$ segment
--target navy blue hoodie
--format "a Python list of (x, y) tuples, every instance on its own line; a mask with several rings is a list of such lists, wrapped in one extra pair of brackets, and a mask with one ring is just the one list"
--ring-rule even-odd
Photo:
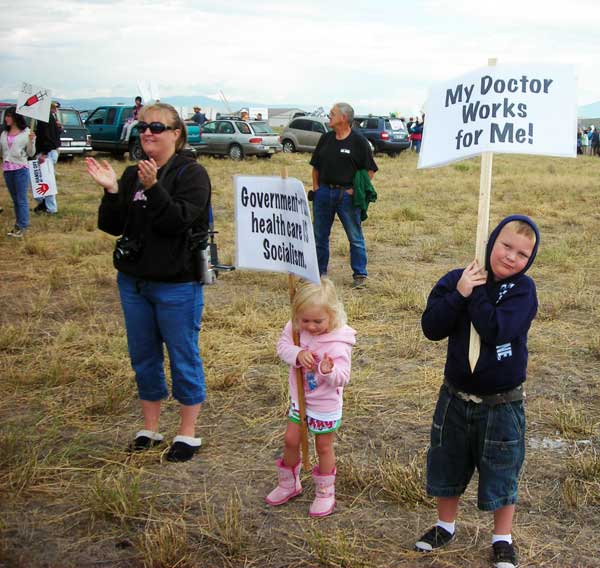
[[(533, 262), (537, 253), (540, 237), (538, 228), (532, 220), (523, 215), (512, 215), (502, 220), (490, 235), (486, 250), (486, 267), (488, 278), (486, 284), (474, 288), (470, 298), (464, 298), (457, 290), (457, 284), (464, 269), (452, 270), (439, 280), (431, 292), (421, 321), (424, 334), (429, 339), (436, 341), (449, 338), (444, 378), (458, 390), (477, 395), (484, 395), (504, 392), (513, 389), (525, 381), (528, 355), (527, 346), (527, 332), (537, 312), (538, 303), (534, 281), (525, 274)], [(490, 257), (493, 246), (502, 228), (509, 222), (515, 220), (524, 221), (532, 227), (536, 235), (536, 241), (527, 264), (521, 272), (503, 280), (494, 281), (490, 265)], [(481, 352), (473, 373), (470, 369), (468, 356), (471, 321), (481, 338)]]

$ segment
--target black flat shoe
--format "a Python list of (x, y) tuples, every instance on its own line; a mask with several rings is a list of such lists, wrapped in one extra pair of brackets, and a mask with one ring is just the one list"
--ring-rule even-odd
[(198, 451), (201, 445), (201, 438), (194, 438), (186, 436), (176, 436), (166, 456), (167, 461), (172, 462), (182, 462), (189, 461)]
[(141, 430), (136, 435), (135, 439), (128, 445), (127, 450), (130, 453), (144, 451), (160, 445), (164, 442), (164, 437), (160, 434), (146, 430)]

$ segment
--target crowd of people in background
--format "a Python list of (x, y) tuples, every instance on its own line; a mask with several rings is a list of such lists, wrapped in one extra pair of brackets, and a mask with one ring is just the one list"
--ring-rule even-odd
[(600, 134), (597, 128), (593, 124), (586, 128), (578, 128), (577, 137), (577, 155), (600, 156)]

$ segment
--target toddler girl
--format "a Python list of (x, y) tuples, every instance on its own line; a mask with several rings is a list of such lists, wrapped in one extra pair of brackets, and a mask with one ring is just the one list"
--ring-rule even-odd
[[(266, 498), (266, 502), (273, 506), (282, 504), (301, 493), (302, 489), (299, 474), (301, 468), (300, 451), (300, 422), (296, 383), (296, 368), (302, 368), (308, 428), (315, 436), (315, 444), (319, 464), (313, 468), (312, 476), (316, 487), (316, 496), (309, 510), (310, 516), (317, 517), (329, 515), (335, 507), (335, 457), (333, 445), (336, 431), (341, 425), (343, 387), (350, 381), (351, 351), (355, 341), (355, 331), (346, 324), (346, 314), (332, 282), (324, 277), (319, 285), (304, 282), (299, 286), (292, 303), (292, 320), (287, 323), (277, 345), (277, 353), (282, 360), (290, 365), (289, 384), (291, 403), (285, 435), (283, 457), (276, 462), (279, 474), (279, 484)], [(299, 334), (299, 346), (294, 344), (293, 335), (294, 328)]]

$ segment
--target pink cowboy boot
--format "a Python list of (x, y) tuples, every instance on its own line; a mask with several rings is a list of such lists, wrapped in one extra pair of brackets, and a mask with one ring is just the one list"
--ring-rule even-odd
[(302, 492), (302, 488), (299, 475), (301, 467), (301, 460), (293, 467), (285, 466), (281, 458), (276, 461), (276, 465), (278, 469), (279, 482), (277, 487), (266, 496), (265, 500), (268, 505), (275, 506), (285, 503)]
[(333, 512), (335, 505), (335, 490), (336, 468), (329, 474), (325, 475), (320, 473), (318, 465), (313, 468), (312, 474), (315, 485), (315, 498), (309, 509), (309, 515), (312, 517), (320, 517), (329, 515)]

